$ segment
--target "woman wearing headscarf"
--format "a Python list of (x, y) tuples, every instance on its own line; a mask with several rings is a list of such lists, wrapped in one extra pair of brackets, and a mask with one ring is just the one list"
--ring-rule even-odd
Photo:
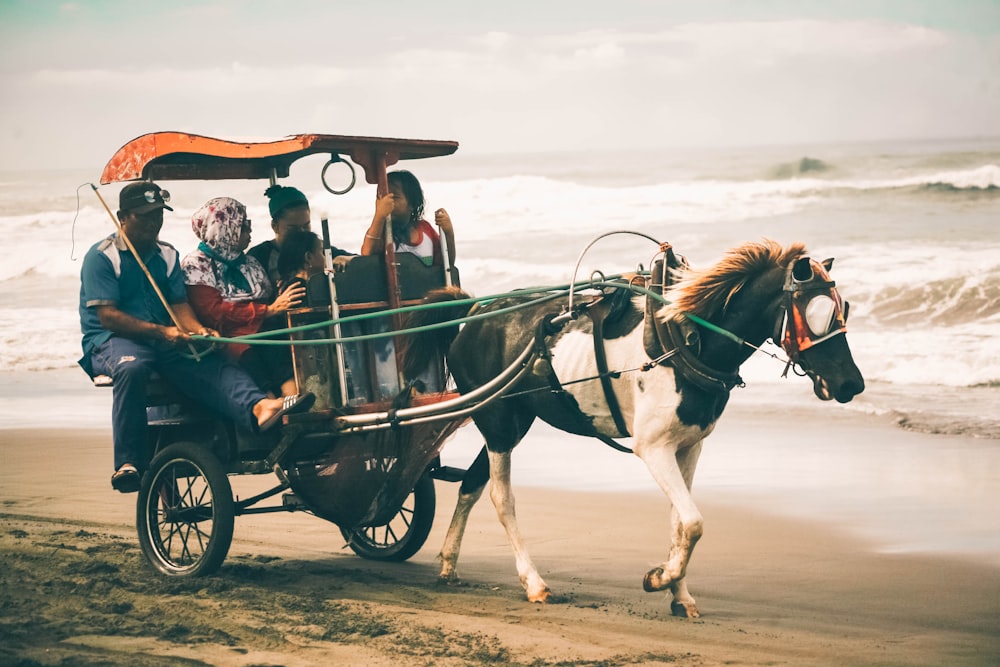
[[(277, 295), (264, 267), (255, 259), (243, 253), (250, 243), (251, 224), (244, 205), (233, 198), (219, 197), (210, 200), (192, 216), (192, 229), (200, 242), (197, 249), (188, 254), (182, 261), (190, 304), (202, 322), (216, 329), (226, 338), (259, 332), (268, 318), (280, 315), (301, 303), (305, 295), (304, 288), (294, 287)], [(252, 346), (245, 344), (229, 344), (226, 352), (248, 371), (261, 388), (275, 395), (297, 395), (289, 346)]]
[[(296, 188), (276, 184), (269, 187), (264, 193), (269, 199), (268, 205), (274, 237), (259, 244), (250, 249), (247, 254), (255, 258), (265, 269), (273, 284), (277, 284), (280, 279), (277, 263), (285, 238), (291, 233), (301, 231), (310, 231), (311, 219), (310, 206), (305, 194)], [(334, 260), (334, 268), (341, 268), (352, 258), (353, 254), (331, 245), (331, 255)]]

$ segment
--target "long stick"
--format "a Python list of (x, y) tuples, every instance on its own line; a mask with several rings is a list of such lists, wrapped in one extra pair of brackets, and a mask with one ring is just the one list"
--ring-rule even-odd
[[(108, 205), (96, 186), (91, 183), (91, 187), (104, 207), (115, 226), (118, 233), (124, 241), (151, 285), (170, 318), (176, 327), (185, 333), (191, 333), (184, 330), (174, 312), (142, 259), (125, 232), (123, 227)], [(192, 344), (188, 341), (188, 346), (196, 361), (200, 361), (200, 355)]]

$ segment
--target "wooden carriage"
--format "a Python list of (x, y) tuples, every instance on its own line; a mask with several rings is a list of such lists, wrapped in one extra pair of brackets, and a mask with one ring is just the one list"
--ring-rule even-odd
[[(438, 455), (447, 437), (464, 422), (479, 397), (464, 398), (449, 390), (443, 359), (433, 360), (416, 386), (400, 375), (400, 338), (393, 334), (405, 326), (399, 308), (419, 303), (429, 290), (459, 281), (455, 267), (428, 267), (411, 255), (396, 255), (388, 242), (384, 256), (356, 257), (342, 273), (319, 275), (308, 284), (306, 304), (287, 314), (299, 391), (312, 391), (318, 398), (310, 412), (285, 416), (282, 428), (262, 434), (248, 433), (185, 399), (173, 388), (161, 384), (150, 388), (148, 414), (152, 463), (143, 476), (137, 507), (138, 531), (144, 554), (159, 571), (172, 576), (197, 576), (217, 570), (229, 550), (236, 515), (303, 510), (338, 524), (353, 551), (370, 559), (405, 560), (423, 545), (432, 524), (435, 506), (434, 479), (457, 481), (464, 471), (442, 466)], [(356, 165), (380, 196), (387, 191), (386, 168), (400, 161), (449, 155), (459, 147), (455, 142), (307, 134), (269, 141), (224, 140), (176, 132), (157, 132), (136, 138), (119, 149), (105, 167), (100, 181), (266, 179), (273, 183), (286, 176), (293, 161), (311, 154), (328, 154), (330, 164), (347, 163), (354, 179)], [(229, 475), (274, 473), (278, 479), (274, 487), (249, 499), (234, 500)], [(359, 335), (383, 334), (383, 337), (336, 343)]]

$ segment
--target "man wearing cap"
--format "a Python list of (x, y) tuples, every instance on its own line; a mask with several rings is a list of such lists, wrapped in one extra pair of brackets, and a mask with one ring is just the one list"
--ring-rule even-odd
[[(122, 188), (119, 198), (120, 231), (90, 247), (81, 269), (80, 313), (84, 355), (79, 364), (92, 376), (107, 375), (114, 380), (112, 415), (115, 471), (111, 486), (122, 493), (138, 491), (142, 471), (150, 460), (146, 428), (146, 382), (155, 371), (187, 395), (249, 430), (264, 430), (278, 423), (283, 414), (308, 409), (315, 398), (310, 394), (274, 399), (268, 398), (242, 369), (230, 364), (217, 355), (204, 356), (199, 361), (182, 353), (192, 334), (218, 335), (201, 324), (186, 301), (186, 289), (177, 251), (172, 245), (158, 240), (165, 210), (170, 195), (153, 182), (134, 182)], [(134, 255), (123, 234), (134, 248)]]
[[(273, 283), (277, 286), (280, 278), (277, 264), (281, 247), (287, 234), (292, 231), (310, 231), (310, 205), (304, 193), (294, 187), (273, 185), (264, 192), (269, 199), (269, 211), (272, 219), (271, 226), (274, 233), (274, 239), (263, 242), (247, 251), (247, 255), (254, 257), (263, 265)], [(335, 267), (342, 267), (355, 255), (331, 245), (331, 251)]]

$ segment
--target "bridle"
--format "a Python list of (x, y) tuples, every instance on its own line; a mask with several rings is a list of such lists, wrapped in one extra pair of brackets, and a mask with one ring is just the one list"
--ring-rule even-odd
[(787, 354), (790, 365), (798, 364), (801, 353), (818, 344), (845, 333), (849, 306), (841, 297), (828, 273), (833, 261), (829, 259), (821, 263), (805, 256), (790, 263), (787, 269), (783, 289), (782, 306), (778, 313), (772, 338)]

